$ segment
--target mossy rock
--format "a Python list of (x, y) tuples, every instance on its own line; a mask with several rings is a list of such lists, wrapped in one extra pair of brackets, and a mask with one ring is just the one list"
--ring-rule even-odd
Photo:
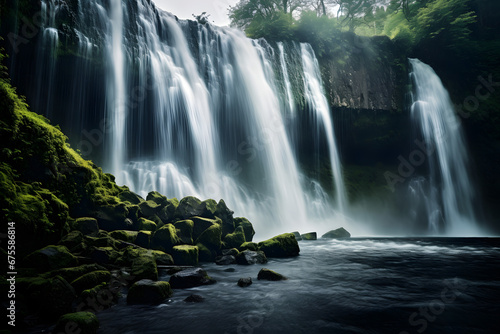
[(268, 258), (273, 258), (271, 257), (277, 258), (298, 256), (300, 251), (298, 243), (293, 233), (286, 233), (274, 237), (265, 241), (258, 243), (259, 250), (264, 252)]
[(150, 231), (139, 231), (136, 238), (135, 243), (135, 244), (139, 246), (147, 249), (150, 248), (152, 232)]
[(193, 196), (189, 196), (182, 198), (176, 209), (174, 214), (174, 218), (178, 220), (184, 220), (194, 216), (200, 216), (203, 211), (201, 204), (201, 200)]
[(60, 276), (68, 282), (72, 282), (78, 278), (90, 272), (106, 270), (105, 268), (97, 264), (87, 264), (76, 267), (66, 268), (59, 269), (49, 272), (42, 275), (42, 277), (47, 278), (58, 276)]
[(104, 283), (108, 282), (111, 278), (111, 272), (104, 270), (95, 271), (85, 274), (71, 282), (71, 284), (75, 290), (76, 294), (80, 294), (82, 291), (93, 288), (98, 285)]
[(295, 234), (294, 235), (297, 241), (301, 241), (302, 239), (302, 238), (301, 234), (297, 231), (291, 233)]
[(209, 276), (206, 271), (201, 268), (192, 268), (183, 270), (176, 273), (171, 276), (169, 281), (173, 289), (182, 289), (196, 287), (198, 286), (215, 284), (217, 282)]
[(242, 244), (246, 242), (244, 230), (242, 226), (238, 226), (233, 233), (227, 234), (223, 241), (224, 241), (224, 244), (225, 248), (239, 248)]
[(247, 242), (251, 242), (253, 239), (254, 234), (255, 236), (255, 231), (253, 227), (253, 226), (249, 220), (243, 217), (238, 217), (234, 218), (234, 225), (236, 229), (240, 226), (244, 229), (245, 238)]
[(212, 218), (213, 220), (216, 216), (217, 208), (217, 202), (212, 199), (208, 199), (203, 201), (202, 200), (200, 208), (201, 212), (199, 216), (207, 218)]
[(228, 234), (233, 233), (235, 228), (233, 220), (233, 214), (234, 212), (228, 208), (224, 200), (221, 199), (217, 205), (217, 209), (215, 213), (215, 215), (221, 219), (222, 223), (222, 236), (224, 237)]
[(87, 235), (95, 235), (99, 232), (99, 228), (98, 224), (97, 219), (88, 217), (83, 217), (85, 218), (77, 218), (73, 225), (74, 229), (81, 232), (82, 234)]
[(84, 238), (83, 234), (79, 231), (71, 231), (71, 232), (63, 237), (59, 242), (60, 245), (67, 247), (70, 252), (81, 252), (86, 250), (86, 245), (84, 242)]
[(163, 195), (162, 195), (156, 191), (152, 191), (147, 195), (146, 200), (148, 201), (152, 201), (161, 206), (166, 206), (168, 202), (167, 197)]
[(102, 283), (90, 289), (86, 289), (81, 293), (80, 298), (83, 302), (93, 301), (97, 301), (98, 305), (97, 307), (100, 311), (100, 309), (107, 309), (111, 307), (118, 302), (120, 295), (120, 291), (121, 285), (116, 282), (110, 281), (113, 283)]
[(110, 232), (110, 237), (114, 239), (124, 241), (130, 243), (135, 243), (138, 233), (137, 231), (121, 230), (118, 230)]
[(243, 245), (242, 243), (238, 249), (240, 251), (249, 250), (253, 251), (257, 251), (258, 249), (258, 244), (253, 242), (244, 242)]
[(75, 313), (69, 313), (61, 316), (56, 325), (54, 329), (53, 333), (68, 333), (91, 334), (97, 334), (99, 327), (99, 322), (95, 314), (91, 312), (77, 312)]
[(70, 253), (67, 247), (61, 245), (55, 246), (56, 245), (51, 245), (36, 251), (27, 256), (25, 260), (25, 265), (29, 267), (33, 267), (42, 272), (46, 272), (52, 270), (68, 267), (73, 267), (77, 265), (78, 261), (76, 257)]
[(167, 200), (167, 204), (159, 211), (158, 216), (163, 222), (168, 223), (173, 222), (175, 217), (175, 212), (179, 204), (179, 202), (176, 198), (172, 198)]
[(129, 212), (127, 207), (125, 203), (120, 203), (116, 205), (102, 206), (98, 208), (94, 215), (98, 222), (99, 228), (106, 231), (123, 230), (130, 228), (130, 223), (125, 220), (128, 218)]
[(198, 264), (199, 252), (198, 247), (189, 245), (180, 245), (178, 246), (174, 246), (172, 250), (171, 254), (176, 265), (189, 265), (193, 266)]
[(163, 251), (168, 253), (174, 246), (181, 243), (181, 239), (177, 236), (177, 232), (173, 224), (167, 224), (156, 231), (155, 231), (151, 239), (151, 248)]
[(113, 248), (111, 247), (94, 247), (91, 252), (90, 254), (90, 258), (95, 262), (99, 264), (114, 264), (120, 256), (120, 253)]
[(194, 222), (191, 220), (182, 220), (174, 223), (174, 225), (177, 231), (177, 234), (181, 240), (183, 244), (193, 244), (193, 238)]
[(153, 201), (149, 200), (147, 201), (141, 202), (139, 205), (140, 211), (143, 217), (148, 217), (157, 215), (159, 213), (161, 209), (161, 205), (158, 204)]
[(148, 219), (142, 217), (138, 219), (138, 229), (144, 231), (155, 231), (157, 228), (157, 224), (154, 222)]
[[(73, 288), (65, 279), (59, 276), (48, 279), (36, 278), (26, 280), (28, 284), (26, 291), (22, 295), (26, 298), (29, 305), (47, 320), (56, 319), (60, 316), (71, 311), (73, 302), (76, 298), (75, 290)], [(21, 286), (24, 283), (19, 282)], [(19, 292), (23, 292), (20, 288)]]
[(158, 280), (158, 272), (156, 262), (154, 256), (147, 254), (149, 255), (144, 255), (137, 258), (132, 261), (131, 272), (131, 277), (134, 282), (144, 279), (149, 279), (154, 281)]
[(85, 236), (85, 240), (88, 245), (92, 247), (110, 247), (118, 251), (118, 247), (119, 241), (113, 238), (108, 234), (101, 231), (98, 235), (99, 236), (95, 237)]
[(341, 228), (335, 229), (323, 234), (322, 238), (329, 238), (333, 239), (342, 238), (350, 238), (351, 236), (351, 234), (346, 230), (342, 227)]
[(193, 240), (196, 240), (205, 230), (214, 225), (220, 225), (221, 221), (219, 218), (213, 219), (196, 216), (190, 218), (190, 220), (192, 220), (194, 224), (193, 231)]
[(288, 279), (284, 276), (274, 271), (270, 270), (266, 268), (264, 268), (260, 270), (258, 274), (258, 280), (264, 280), (275, 281), (286, 280)]
[(124, 202), (128, 202), (132, 204), (138, 204), (145, 200), (140, 196), (139, 195), (128, 190), (124, 190), (126, 191), (122, 191), (118, 196), (120, 200)]
[(131, 246), (129, 246), (122, 250), (121, 254), (117, 259), (115, 262), (116, 265), (121, 266), (131, 267), (133, 262), (133, 260), (142, 256), (146, 256), (148, 252), (149, 251), (143, 248), (138, 248)]
[(310, 232), (308, 233), (302, 234), (301, 236), (302, 240), (310, 241), (315, 240), (317, 240), (317, 233), (315, 232)]
[(198, 254), (199, 262), (215, 262), (215, 261), (217, 257), (217, 253), (215, 250), (211, 249), (200, 243), (196, 244), (197, 248), (198, 246), (199, 256)]
[(197, 244), (201, 244), (208, 248), (208, 249), (217, 253), (221, 247), (221, 243), (222, 229), (219, 224), (214, 224), (208, 228), (204, 231), (200, 235), (195, 242)]
[(150, 251), (153, 256), (155, 260), (157, 265), (173, 265), (174, 263), (173, 257), (171, 255), (161, 251), (155, 250), (150, 250)]
[(133, 284), (130, 288), (128, 292), (127, 299), (127, 304), (135, 304), (154, 305), (158, 304), (162, 302), (173, 295), (172, 287), (171, 289), (169, 282), (161, 281), (155, 281), (144, 279)]

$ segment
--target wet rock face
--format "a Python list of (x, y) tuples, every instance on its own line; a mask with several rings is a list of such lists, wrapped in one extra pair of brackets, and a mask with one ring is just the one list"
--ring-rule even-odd
[(208, 275), (206, 271), (200, 268), (195, 268), (191, 269), (187, 269), (179, 272), (171, 276), (169, 281), (172, 288), (177, 289), (181, 289), (194, 287), (198, 286), (214, 284), (216, 281), (210, 277)]

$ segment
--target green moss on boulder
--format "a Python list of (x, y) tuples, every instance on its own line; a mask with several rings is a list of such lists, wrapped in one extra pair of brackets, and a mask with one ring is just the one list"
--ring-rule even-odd
[(94, 218), (86, 217), (82, 217), (84, 218), (77, 218), (73, 226), (75, 230), (80, 231), (82, 234), (87, 235), (91, 235), (95, 236), (99, 231), (98, 221)]
[(174, 263), (173, 257), (171, 255), (161, 251), (155, 250), (150, 250), (150, 251), (153, 256), (155, 260), (157, 265), (173, 265)]
[(351, 236), (351, 234), (346, 230), (342, 227), (341, 228), (335, 229), (323, 234), (322, 238), (329, 238), (333, 239), (342, 238), (350, 238)]
[(137, 258), (133, 260), (131, 270), (131, 277), (134, 282), (144, 279), (149, 279), (154, 281), (158, 280), (158, 272), (155, 259), (153, 256), (148, 254), (149, 255), (144, 255)]
[(147, 195), (146, 200), (148, 201), (152, 201), (161, 206), (166, 206), (168, 202), (167, 197), (163, 195), (162, 195), (156, 191), (152, 191)]
[(174, 246), (172, 250), (171, 254), (176, 265), (193, 265), (193, 266), (198, 264), (198, 260), (199, 252), (198, 247), (189, 245), (181, 245), (177, 246)]
[(218, 224), (214, 224), (208, 228), (204, 231), (201, 234), (195, 241), (196, 244), (201, 244), (208, 248), (208, 249), (216, 252), (220, 250), (221, 246), (221, 242), (222, 230), (221, 226)]
[(193, 238), (194, 222), (191, 220), (182, 220), (174, 223), (174, 225), (177, 231), (177, 233), (183, 244), (193, 244)]
[(111, 273), (106, 270), (98, 270), (100, 271), (95, 271), (85, 274), (71, 282), (71, 286), (74, 288), (76, 293), (79, 294), (83, 291), (89, 289), (93, 288), (98, 285), (109, 282), (111, 278)]
[(173, 224), (167, 224), (156, 231), (155, 231), (152, 237), (151, 242), (151, 247), (154, 249), (163, 251), (168, 253), (174, 246), (180, 244), (181, 242), (180, 238), (177, 236), (177, 232)]
[(222, 223), (222, 236), (224, 237), (228, 234), (234, 232), (234, 228), (235, 228), (233, 220), (233, 214), (234, 212), (228, 208), (224, 200), (221, 199), (217, 205), (217, 209), (215, 213), (215, 215), (221, 219)]
[(68, 333), (91, 334), (97, 334), (99, 327), (99, 322), (95, 314), (91, 312), (77, 312), (75, 313), (71, 313), (61, 316), (56, 325), (53, 332), (56, 333)]
[(141, 214), (145, 217), (149, 217), (157, 215), (161, 209), (161, 205), (158, 204), (151, 200), (147, 200), (140, 203), (139, 206)]
[(130, 243), (135, 243), (138, 233), (137, 231), (121, 230), (115, 230), (117, 231), (113, 231), (109, 234), (111, 238), (118, 240), (124, 241)]
[(197, 248), (198, 246), (199, 256), (198, 254), (199, 260), (199, 262), (213, 262), (216, 260), (217, 256), (217, 252), (214, 250), (212, 250), (200, 243), (196, 244)]
[(174, 218), (178, 220), (184, 220), (194, 216), (200, 216), (203, 211), (201, 204), (201, 200), (193, 196), (189, 196), (182, 198), (174, 213)]
[(274, 271), (270, 270), (266, 268), (264, 268), (260, 270), (258, 274), (258, 280), (264, 280), (275, 281), (286, 280), (288, 279), (284, 276)]
[(236, 229), (240, 226), (244, 229), (245, 238), (247, 242), (251, 242), (253, 239), (254, 234), (255, 236), (255, 231), (253, 227), (253, 226), (249, 220), (243, 217), (238, 217), (234, 218), (234, 225)]
[(154, 222), (145, 218), (142, 217), (138, 219), (138, 229), (144, 231), (155, 231), (157, 228), (157, 224)]
[(144, 279), (133, 284), (130, 288), (128, 292), (127, 299), (127, 304), (138, 304), (153, 305), (158, 304), (162, 302), (166, 299), (172, 296), (173, 292), (170, 286), (169, 282), (161, 281), (155, 281)]
[(224, 247), (227, 248), (239, 248), (242, 244), (246, 242), (244, 230), (242, 226), (238, 226), (233, 233), (227, 234), (223, 241), (224, 243)]
[(190, 218), (190, 220), (192, 220), (194, 224), (193, 231), (193, 239), (195, 240), (207, 229), (214, 225), (219, 225), (221, 224), (221, 220), (219, 218), (213, 219), (196, 216)]
[(55, 246), (56, 245), (51, 245), (36, 251), (27, 256), (24, 262), (26, 266), (34, 268), (42, 272), (46, 272), (51, 270), (68, 267), (73, 267), (77, 265), (78, 261), (76, 257), (70, 253), (67, 247), (61, 245)]
[(139, 231), (136, 238), (135, 243), (137, 245), (144, 248), (150, 248), (151, 239), (152, 233), (151, 231)]
[(249, 250), (253, 251), (257, 251), (258, 249), (258, 244), (253, 242), (244, 242), (243, 245), (242, 243), (238, 249), (240, 251)]
[(301, 235), (302, 240), (306, 240), (310, 241), (313, 240), (317, 240), (317, 233), (315, 232), (311, 232), (307, 233)]
[(273, 257), (277, 258), (298, 256), (300, 251), (298, 243), (293, 233), (286, 233), (274, 237), (265, 241), (258, 243), (259, 249), (265, 253), (267, 257)]

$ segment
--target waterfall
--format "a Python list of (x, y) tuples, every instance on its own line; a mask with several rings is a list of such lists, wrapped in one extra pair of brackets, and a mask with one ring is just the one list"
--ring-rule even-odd
[[(78, 0), (63, 8), (42, 30), (43, 35), (53, 37), (40, 39), (39, 52), (47, 58), (49, 48), (51, 63), (35, 61), (37, 81), (52, 75), (53, 87), (36, 86), (32, 95), (45, 97), (34, 108), (49, 116), (70, 134), (70, 140), (88, 158), (96, 159), (106, 171), (112, 172), (120, 185), (124, 184), (144, 197), (149, 191), (156, 190), (171, 198), (192, 195), (202, 198), (224, 199), (237, 216), (246, 216), (255, 224), (257, 232), (266, 236), (285, 231), (315, 229), (318, 222), (325, 229), (338, 227), (347, 203), (328, 101), (323, 90), (319, 66), (311, 47), (306, 44), (284, 43), (270, 44), (263, 40), (249, 40), (241, 31), (179, 20), (172, 15), (157, 9), (149, 0), (126, 1)], [(306, 174), (304, 166), (311, 168), (312, 157), (326, 156), (331, 164), (334, 189), (326, 188), (319, 181), (319, 172)], [(74, 24), (70, 32), (61, 29), (59, 19), (65, 22), (70, 18)], [(42, 0), (44, 7), (56, 11), (55, 0)], [(312, 134), (316, 135), (314, 145), (308, 146)]]
[(430, 233), (445, 233), (449, 235), (477, 235), (476, 216), (473, 203), (475, 191), (470, 179), (470, 175), (467, 149), (460, 121), (454, 111), (453, 105), (448, 93), (438, 76), (431, 67), (417, 59), (410, 59), (412, 70), (410, 75), (414, 88), (413, 100), (411, 110), (412, 117), (428, 148), (426, 157), (429, 168), (429, 177), (425, 186), (423, 178), (410, 182), (411, 191), (417, 198), (424, 197), (423, 202)]

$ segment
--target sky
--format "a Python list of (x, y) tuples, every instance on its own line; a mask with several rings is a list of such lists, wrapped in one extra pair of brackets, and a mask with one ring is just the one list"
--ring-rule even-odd
[(152, 0), (158, 7), (175, 15), (181, 19), (193, 19), (192, 13), (198, 15), (205, 11), (210, 15), (209, 20), (216, 25), (221, 26), (228, 26), (230, 22), (227, 9), (230, 5), (234, 6), (239, 0)]

